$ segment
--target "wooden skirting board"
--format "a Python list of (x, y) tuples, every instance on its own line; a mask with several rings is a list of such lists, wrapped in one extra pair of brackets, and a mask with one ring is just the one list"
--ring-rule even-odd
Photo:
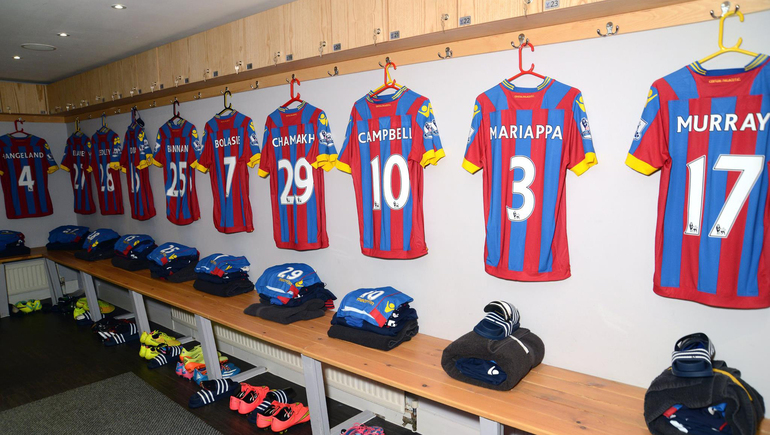
[[(104, 112), (109, 116), (130, 111), (133, 106), (143, 109), (170, 105), (176, 99), (182, 102), (219, 96), (227, 88), (233, 93), (245, 92), (260, 88), (285, 85), (287, 77), (294, 74), (303, 81), (326, 78), (337, 68), (339, 76), (378, 69), (386, 56), (399, 65), (406, 65), (439, 60), (438, 53), (444, 54), (447, 46), (451, 49), (454, 58), (510, 50), (512, 41), (517, 41), (521, 32), (537, 46), (599, 37), (596, 30), (605, 31), (606, 23), (610, 21), (620, 26), (620, 34), (664, 28), (712, 20), (709, 10), (719, 10), (719, 5), (713, 0), (657, 0), (641, 1), (613, 0), (603, 2), (478, 25), (378, 44), (272, 66), (145, 94), (73, 110), (63, 114), (41, 115), (0, 114), (0, 121), (12, 121), (21, 117), (26, 121), (58, 123), (97, 118)], [(739, 5), (745, 15), (770, 9), (770, 2), (766, 0), (742, 0)], [(740, 25), (735, 20), (728, 25)]]

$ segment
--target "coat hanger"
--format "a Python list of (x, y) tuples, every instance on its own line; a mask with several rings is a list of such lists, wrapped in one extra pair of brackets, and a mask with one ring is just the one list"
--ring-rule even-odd
[(133, 106), (131, 109), (131, 122), (130, 127), (133, 127), (138, 124), (139, 126), (144, 127), (144, 121), (142, 120), (138, 110), (137, 106)]
[(740, 22), (744, 21), (743, 13), (740, 10), (739, 6), (736, 6), (734, 11), (731, 11), (729, 1), (722, 4), (723, 12), (720, 18), (718, 37), (718, 44), (720, 49), (716, 52), (698, 61), (701, 64), (710, 60), (724, 53), (733, 52), (739, 53), (754, 57), (758, 56), (758, 54), (740, 48), (743, 41), (739, 36), (737, 43), (732, 47), (725, 47), (723, 42), (724, 32), (724, 23), (726, 18), (734, 15), (739, 18)]
[(182, 120), (180, 113), (177, 108), (180, 104), (176, 98), (175, 96), (172, 106), (173, 113), (173, 117), (169, 119), (168, 123), (172, 124), (173, 122), (178, 120)]
[(101, 126), (99, 130), (98, 131), (102, 133), (106, 132), (108, 129), (106, 119), (107, 117), (105, 112), (103, 112), (101, 116)]
[(224, 100), (223, 102), (224, 108), (216, 115), (220, 116), (227, 112), (227, 111), (234, 112), (231, 102), (228, 105), (228, 97), (229, 95), (231, 99), (232, 98), (232, 94), (227, 87), (226, 87), (225, 91), (221, 92), (223, 95)]
[(371, 95), (377, 95), (388, 89), (393, 89), (398, 90), (403, 87), (395, 81), (397, 80), (391, 78), (389, 71), (390, 66), (395, 70), (397, 69), (397, 65), (390, 61), (389, 57), (388, 57), (384, 66), (380, 64), (384, 70), (384, 84), (372, 91)]
[(293, 102), (298, 102), (302, 103), (301, 97), (300, 93), (294, 94), (294, 84), (301, 85), (300, 80), (295, 78), (294, 74), (292, 74), (292, 78), (290, 82), (287, 78), (287, 80), (290, 84), (290, 94), (291, 98), (286, 103), (281, 106), (283, 108), (288, 108), (290, 104), (295, 103)]
[(533, 53), (534, 51), (534, 46), (527, 40), (518, 47), (519, 55), (519, 68), (520, 72), (507, 80), (510, 82), (524, 75), (531, 75), (545, 80), (545, 76), (541, 75), (537, 73), (533, 72), (534, 68), (534, 64), (533, 62), (528, 70), (524, 70), (523, 67), (522, 56), (524, 48), (528, 46)]
[(15, 130), (14, 132), (10, 133), (10, 135), (22, 134), (25, 138), (30, 136), (31, 135), (23, 130), (23, 126), (20, 126), (21, 123), (22, 125), (25, 121), (21, 118), (16, 119), (18, 120), (14, 120), (14, 124)]
[(80, 124), (79, 117), (76, 117), (75, 124), (76, 127), (75, 134), (82, 133), (80, 128)]

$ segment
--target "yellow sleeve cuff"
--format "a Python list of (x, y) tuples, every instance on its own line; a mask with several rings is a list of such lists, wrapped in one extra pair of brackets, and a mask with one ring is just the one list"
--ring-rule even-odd
[(432, 149), (425, 152), (422, 157), (420, 164), (423, 167), (425, 167), (433, 162), (436, 156), (436, 150)]
[(335, 165), (337, 169), (348, 174), (349, 174), (353, 173), (349, 165), (338, 160), (337, 160)]
[(48, 173), (51, 174), (55, 172), (59, 169), (59, 166), (53, 165), (55, 166), (50, 166), (48, 169)]
[(253, 168), (259, 164), (261, 159), (261, 154), (258, 153), (258, 154), (253, 155), (247, 164), (249, 168)]
[(0, 171), (0, 176), (4, 175), (4, 172), (2, 171)]
[(92, 171), (93, 173), (93, 168), (89, 166), (87, 169), (87, 172), (91, 173)]
[(121, 167), (119, 163), (115, 162), (112, 162), (108, 165), (110, 169), (115, 170), (121, 170)]
[[(144, 160), (140, 161), (139, 165), (137, 165), (137, 169), (142, 170), (140, 169), (144, 169), (150, 166), (151, 164), (152, 163), (148, 160)], [(125, 168), (123, 168), (123, 169), (125, 173)]]
[(467, 171), (472, 174), (474, 174), (480, 170), (481, 168), (472, 163), (466, 159), (464, 159), (462, 165), (463, 168)]
[(201, 165), (197, 160), (191, 164), (190, 167), (194, 169), (196, 169), (203, 173), (207, 173), (209, 169)]
[(591, 152), (586, 153), (584, 160), (574, 166), (570, 169), (578, 176), (582, 175), (585, 172), (591, 167), (598, 163), (595, 153)]
[(659, 170), (646, 162), (636, 157), (629, 153), (625, 162), (627, 166), (628, 166), (636, 171), (645, 175), (650, 175)]
[(444, 150), (443, 148), (436, 151), (433, 159), (430, 163), (433, 165), (437, 165), (438, 161), (445, 157), (446, 155)]
[(154, 166), (161, 167), (162, 169), (163, 165), (162, 164), (154, 159), (151, 159), (150, 161)]
[(268, 175), (269, 177), (269, 172), (266, 171), (260, 168), (259, 170), (258, 168), (258, 175), (263, 178), (266, 178)]
[[(66, 172), (70, 172), (70, 168), (67, 167), (62, 164), (57, 168), (59, 168), (66, 171)], [(50, 172), (51, 167), (50, 169), (49, 167), (49, 174), (53, 172)]]

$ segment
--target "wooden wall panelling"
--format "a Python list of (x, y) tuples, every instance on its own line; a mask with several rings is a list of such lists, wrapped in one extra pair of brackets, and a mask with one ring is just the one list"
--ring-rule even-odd
[(274, 65), (274, 57), (276, 52), (280, 52), (281, 56), (277, 60), (279, 64), (283, 62), (286, 51), (283, 25), (285, 21), (284, 17), (289, 7), (284, 5), (244, 18), (244, 65), (248, 71), (250, 63), (253, 69)]
[(156, 90), (163, 89), (167, 89), (177, 85), (174, 81), (178, 81), (178, 85), (184, 84), (185, 79), (189, 79), (190, 75), (189, 52), (189, 38), (184, 38), (158, 47), (158, 66), (159, 82)]
[[(331, 52), (331, 0), (297, 0), (288, 4), (288, 12), (285, 16), (286, 23), (284, 27), (287, 51), (284, 61), (288, 61), (290, 55), (292, 60), (304, 59)], [(326, 46), (322, 48), (322, 41)]]
[(130, 57), (122, 59), (117, 62), (117, 90), (121, 98), (127, 98), (136, 94), (136, 90), (132, 91), (136, 86), (137, 80), (137, 73), (136, 56), (130, 56)]
[(206, 31), (206, 53), (208, 61), (206, 67), (211, 71), (207, 78), (218, 77), (236, 73), (235, 65), (239, 62), (243, 62), (244, 40), (244, 20), (242, 19)]
[(470, 25), (479, 24), (510, 18), (524, 16), (526, 11), (526, 15), (529, 15), (541, 12), (543, 7), (542, 0), (533, 0), (527, 5), (524, 0), (458, 0), (458, 20), (466, 17), (470, 17)]
[(149, 93), (159, 89), (158, 48), (153, 49), (134, 55), (136, 67), (136, 82), (132, 86), (137, 88), (136, 93), (139, 94)]
[(377, 37), (377, 42), (383, 42), (388, 40), (388, 30), (387, 21), (388, 13), (386, 0), (331, 0), (331, 12), (332, 52), (336, 49), (338, 44), (341, 50), (345, 50), (375, 44), (374, 35), (375, 29), (380, 29), (380, 33)]
[(208, 57), (206, 38), (208, 32), (202, 32), (188, 37), (189, 80), (188, 82), (192, 83), (206, 80), (212, 77), (212, 71), (209, 66), (210, 64)]

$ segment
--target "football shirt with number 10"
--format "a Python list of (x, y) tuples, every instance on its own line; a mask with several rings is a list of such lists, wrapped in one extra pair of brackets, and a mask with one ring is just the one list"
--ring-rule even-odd
[(655, 250), (654, 291), (661, 296), (690, 300), (714, 306), (736, 308), (762, 308), (770, 306), (770, 204), (768, 198), (770, 143), (770, 67), (767, 55), (759, 55), (743, 68), (710, 71), (695, 62), (653, 83), (626, 162), (632, 168), (646, 175), (661, 170)]
[(52, 215), (53, 209), (48, 189), (48, 175), (56, 171), (58, 167), (45, 140), (41, 138), (31, 135), (24, 137), (15, 137), (11, 135), (0, 136), (0, 178), (3, 188), (7, 218), (12, 219)]
[(167, 217), (169, 221), (178, 225), (187, 225), (200, 218), (200, 214), (195, 183), (196, 158), (199, 152), (200, 144), (195, 126), (182, 118), (171, 122), (166, 123), (159, 129), (156, 139), (156, 150), (151, 162), (156, 166), (164, 168), (165, 192)]

